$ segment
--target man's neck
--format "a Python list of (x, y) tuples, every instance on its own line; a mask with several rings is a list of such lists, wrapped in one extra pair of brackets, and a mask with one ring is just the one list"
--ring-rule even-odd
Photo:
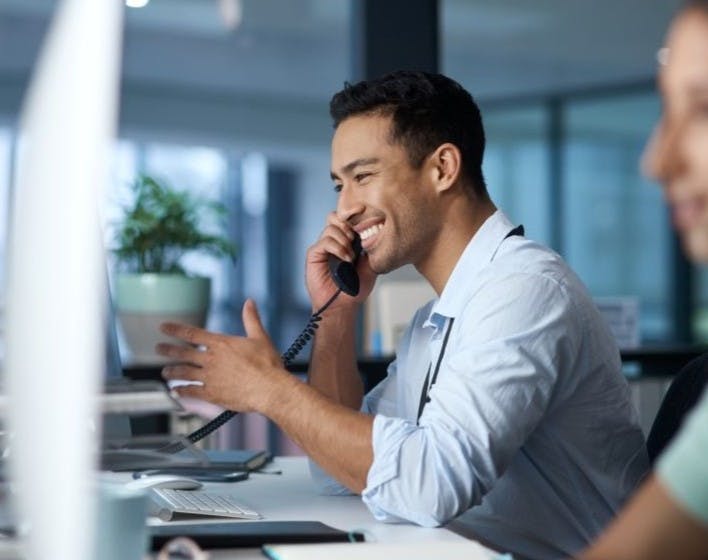
[(496, 206), (489, 200), (484, 201), (476, 201), (465, 204), (455, 204), (451, 205), (434, 246), (427, 258), (416, 266), (417, 270), (425, 277), (439, 296), (442, 292), (453, 270), (470, 241), (485, 222), (496, 210)]

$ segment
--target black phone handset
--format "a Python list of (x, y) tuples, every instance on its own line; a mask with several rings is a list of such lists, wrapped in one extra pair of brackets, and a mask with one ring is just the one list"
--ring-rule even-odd
[[(355, 256), (354, 262), (343, 261), (332, 255), (328, 256), (328, 264), (331, 276), (338, 289), (333, 295), (321, 308), (311, 315), (306, 326), (281, 357), (284, 366), (289, 365), (292, 361), (313, 337), (324, 312), (342, 292), (353, 297), (359, 293), (359, 279), (356, 269), (356, 263), (362, 250), (360, 235), (356, 234), (352, 246)], [(196, 443), (210, 434), (235, 416), (238, 412), (226, 410), (205, 425), (185, 437), (191, 444)], [(158, 450), (165, 453), (176, 453), (184, 449), (185, 445), (177, 441)]]
[(359, 278), (356, 269), (356, 263), (362, 250), (360, 235), (355, 234), (355, 238), (352, 243), (352, 248), (355, 254), (355, 258), (352, 263), (343, 261), (332, 255), (328, 256), (328, 264), (331, 276), (335, 283), (342, 292), (353, 297), (359, 294)]

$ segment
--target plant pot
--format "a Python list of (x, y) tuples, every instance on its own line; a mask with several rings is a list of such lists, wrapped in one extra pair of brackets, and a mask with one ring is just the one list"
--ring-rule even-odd
[(117, 314), (130, 355), (130, 363), (145, 365), (160, 365), (167, 361), (164, 357), (157, 355), (154, 350), (156, 344), (170, 339), (159, 331), (160, 324), (166, 321), (186, 323), (201, 327), (205, 326), (209, 307), (211, 282), (210, 278), (170, 274), (142, 273), (144, 274), (119, 274), (116, 279), (115, 292)]

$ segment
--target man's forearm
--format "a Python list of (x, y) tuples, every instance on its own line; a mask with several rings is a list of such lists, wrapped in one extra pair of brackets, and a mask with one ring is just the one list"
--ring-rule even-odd
[(365, 488), (367, 476), (373, 460), (372, 434), (373, 428), (373, 418), (337, 403), (291, 376), (281, 378), (278, 390), (272, 393), (273, 397), (263, 404), (259, 411), (272, 420), (298, 445), (327, 472), (341, 483), (354, 492), (359, 493)]
[(334, 401), (354, 409), (359, 409), (363, 393), (363, 385), (357, 369), (355, 346), (356, 309), (352, 309), (324, 315), (314, 340), (308, 379), (310, 386)]

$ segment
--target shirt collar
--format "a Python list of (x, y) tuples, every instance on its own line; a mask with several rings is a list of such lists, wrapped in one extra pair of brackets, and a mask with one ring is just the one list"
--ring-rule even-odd
[(493, 259), (499, 247), (514, 226), (502, 211), (497, 210), (481, 226), (469, 242), (455, 266), (439, 298), (432, 307), (430, 316), (426, 324), (440, 328), (447, 318), (454, 317), (458, 313), (467, 297), (467, 288), (470, 284), (470, 280), (487, 264)]

